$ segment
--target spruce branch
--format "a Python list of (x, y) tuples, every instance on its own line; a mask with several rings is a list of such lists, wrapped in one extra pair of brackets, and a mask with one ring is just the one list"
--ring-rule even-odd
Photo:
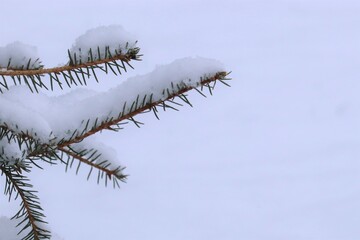
[[(19, 196), (21, 200), (20, 209), (11, 219), (21, 219), (20, 223), (16, 226), (20, 226), (26, 223), (22, 228), (18, 234), (20, 234), (26, 230), (30, 230), (21, 240), (31, 240), (50, 239), (51, 236), (49, 231), (42, 226), (47, 223), (44, 220), (45, 216), (42, 212), (43, 210), (40, 205), (39, 198), (35, 195), (37, 191), (31, 190), (33, 189), (33, 185), (29, 183), (29, 179), (21, 174), (21, 171), (17, 171), (12, 168), (1, 166), (0, 165), (1, 175), (5, 175), (6, 179), (5, 186), (5, 195), (9, 195), (9, 201), (15, 192), (15, 198), (16, 200)], [(21, 170), (29, 171), (28, 168), (22, 167)]]
[[(64, 153), (70, 157), (65, 163), (67, 168), (72, 167), (74, 160), (78, 160), (78, 164), (77, 166), (76, 173), (78, 173), (81, 163), (88, 165), (90, 168), (87, 179), (89, 179), (92, 172), (94, 168), (98, 170), (98, 176), (97, 183), (99, 184), (100, 179), (105, 179), (105, 186), (107, 186), (108, 179), (113, 181), (113, 188), (120, 186), (118, 182), (119, 181), (125, 182), (127, 176), (122, 173), (124, 169), (123, 167), (117, 166), (115, 169), (112, 165), (108, 160), (100, 158), (102, 154), (93, 149), (88, 150), (84, 149), (80, 151), (76, 150), (70, 146), (66, 147), (59, 147), (58, 150)], [(60, 159), (64, 159), (64, 157), (61, 153), (61, 155), (57, 155)]]
[(58, 147), (61, 148), (71, 145), (71, 144), (80, 142), (84, 139), (94, 134), (103, 130), (112, 130), (118, 128), (121, 121), (128, 120), (134, 122), (138, 127), (138, 123), (140, 123), (133, 119), (136, 115), (153, 110), (154, 113), (157, 118), (157, 107), (161, 106), (164, 110), (168, 109), (166, 108), (177, 109), (169, 104), (175, 103), (174, 99), (178, 97), (180, 99), (187, 104), (191, 106), (191, 104), (184, 94), (189, 91), (194, 89), (200, 93), (201, 95), (206, 96), (202, 93), (204, 85), (209, 91), (212, 95), (212, 89), (215, 87), (210, 84), (219, 81), (228, 86), (224, 81), (231, 80), (225, 77), (229, 74), (225, 72), (219, 72), (212, 76), (203, 78), (198, 85), (202, 88), (198, 91), (197, 86), (190, 86), (186, 85), (178, 86), (178, 90), (171, 93), (169, 89), (163, 91), (165, 92), (167, 91), (168, 96), (164, 99), (157, 101), (152, 101), (152, 97), (150, 96), (147, 103), (146, 98), (140, 103), (139, 99), (132, 103), (130, 110), (127, 114), (124, 109), (117, 118), (113, 118), (94, 126), (91, 130), (79, 135), (74, 134), (74, 137), (69, 140), (64, 140), (60, 141)]
[[(21, 219), (19, 226), (25, 224), (21, 229), (19, 234), (28, 231), (23, 240), (37, 239), (50, 239), (50, 232), (44, 228), (45, 218), (37, 196), (28, 178), (24, 176), (22, 172), (29, 172), (33, 166), (41, 168), (41, 162), (52, 164), (59, 162), (64, 163), (67, 169), (75, 167), (77, 175), (81, 166), (85, 165), (90, 168), (87, 179), (92, 175), (93, 170), (97, 171), (97, 183), (103, 180), (106, 186), (110, 180), (114, 187), (119, 187), (119, 181), (125, 181), (127, 176), (123, 174), (124, 168), (118, 165), (114, 165), (111, 156), (99, 146), (91, 142), (86, 142), (86, 138), (103, 130), (119, 131), (126, 123), (131, 122), (139, 127), (143, 124), (134, 118), (141, 113), (153, 112), (157, 119), (159, 109), (168, 110), (176, 110), (185, 104), (192, 106), (186, 94), (190, 90), (196, 91), (204, 97), (208, 94), (212, 95), (216, 84), (220, 82), (227, 86), (228, 74), (217, 61), (206, 59), (189, 59), (176, 60), (173, 64), (159, 67), (150, 74), (133, 79), (118, 88), (105, 97), (105, 101), (98, 104), (98, 96), (103, 97), (102, 93), (82, 100), (72, 109), (74, 113), (79, 110), (79, 114), (74, 114), (74, 124), (68, 118), (56, 119), (60, 124), (51, 120), (58, 112), (49, 111), (50, 118), (41, 114), (47, 114), (48, 105), (43, 109), (43, 98), (34, 98), (35, 102), (29, 101), (32, 105), (19, 101), (20, 104), (9, 108), (4, 105), (10, 102), (5, 98), (3, 111), (0, 115), (0, 173), (6, 178), (4, 191), (9, 197), (9, 202), (15, 193), (15, 199), (20, 198), (21, 202), (20, 209), (13, 218)], [(50, 68), (44, 68), (39, 59), (27, 55), (26, 46), (22, 52), (24, 56), (17, 54), (9, 58), (7, 65), (3, 63), (0, 67), (0, 94), (11, 85), (25, 85), (32, 92), (38, 92), (41, 88), (53, 90), (56, 85), (62, 89), (64, 85), (69, 87), (87, 85), (87, 80), (93, 78), (98, 82), (101, 73), (119, 75), (133, 67), (130, 62), (134, 60), (141, 60), (140, 48), (136, 47), (136, 41), (127, 42), (124, 47), (122, 37), (125, 32), (119, 28), (101, 28), (93, 32), (86, 33), (68, 52), (69, 61), (65, 66)], [(115, 44), (111, 43), (114, 35), (110, 32), (111, 41), (108, 46), (108, 41), (100, 36), (101, 41), (95, 44), (100, 45), (94, 48), (92, 38), (90, 42), (83, 39), (92, 36), (99, 37), (98, 33), (110, 31), (116, 31)], [(97, 107), (94, 112), (90, 111), (84, 117), (83, 109)], [(30, 119), (23, 119), (28, 115)], [(46, 77), (49, 82), (43, 81)], [(208, 72), (212, 74), (203, 75)], [(66, 105), (61, 105), (60, 109)], [(32, 94), (30, 98), (36, 95)]]
[(14, 85), (19, 85), (24, 84), (33, 92), (38, 92), (38, 88), (44, 88), (48, 91), (48, 84), (43, 83), (43, 78), (46, 74), (50, 81), (50, 89), (54, 90), (54, 84), (57, 84), (62, 90), (64, 82), (69, 88), (73, 85), (87, 85), (86, 80), (93, 76), (98, 83), (98, 78), (95, 71), (98, 69), (108, 74), (110, 72), (117, 75), (117, 73), (122, 74), (122, 70), (126, 72), (126, 65), (133, 68), (129, 62), (133, 60), (139, 61), (142, 55), (139, 54), (140, 48), (135, 47), (130, 49), (125, 53), (119, 53), (115, 55), (107, 54), (105, 58), (90, 59), (86, 62), (76, 61), (76, 53), (72, 57), (69, 52), (69, 64), (60, 67), (46, 68), (40, 67), (42, 68), (30, 69), (25, 67), (18, 69), (7, 68), (5, 69), (0, 69), (0, 74), (2, 81), (0, 79), (0, 92), (3, 92), (3, 88), (7, 90), (9, 86), (7, 78), (10, 77)]
[(71, 62), (67, 65), (59, 67), (48, 68), (30, 69), (7, 69), (0, 72), (0, 76), (31, 76), (29, 75), (36, 76), (40, 76), (44, 74), (52, 74), (59, 73), (87, 68), (96, 67), (101, 64), (117, 61), (125, 62), (129, 62), (132, 60), (139, 60), (140, 55), (136, 54), (141, 50), (137, 48), (129, 53), (112, 56), (108, 58), (100, 59), (95, 60), (84, 63), (72, 64)]
[(34, 165), (41, 168), (40, 166), (36, 164), (36, 160), (42, 160), (51, 164), (54, 164), (56, 160), (60, 160), (69, 167), (69, 161), (64, 161), (65, 158), (63, 154), (59, 155), (55, 152), (59, 151), (66, 154), (74, 159), (91, 167), (97, 169), (110, 177), (114, 175), (118, 180), (125, 179), (125, 175), (120, 174), (120, 171), (113, 171), (106, 168), (106, 161), (101, 164), (94, 163), (96, 159), (87, 159), (84, 152), (74, 150), (71, 145), (82, 141), (86, 138), (94, 134), (103, 130), (108, 130), (117, 131), (122, 129), (121, 125), (126, 124), (126, 120), (132, 122), (138, 127), (143, 124), (134, 119), (136, 115), (152, 111), (158, 119), (158, 108), (176, 110), (178, 106), (183, 106), (176, 99), (180, 100), (186, 104), (192, 106), (185, 93), (193, 89), (200, 93), (201, 95), (206, 96), (203, 91), (208, 90), (211, 95), (216, 82), (221, 82), (228, 86), (224, 81), (231, 80), (227, 78), (228, 73), (224, 72), (218, 72), (212, 76), (204, 77), (200, 81), (198, 86), (189, 86), (185, 84), (177, 85), (177, 91), (174, 85), (171, 90), (167, 89), (162, 90), (167, 97), (157, 101), (153, 101), (152, 95), (148, 96), (145, 95), (141, 100), (139, 95), (131, 105), (130, 110), (127, 112), (125, 103), (122, 110), (116, 118), (109, 118), (99, 123), (97, 119), (93, 122), (94, 126), (89, 128), (90, 119), (86, 121), (85, 127), (82, 131), (76, 130), (71, 135), (70, 139), (62, 139), (59, 141), (53, 140), (52, 144), (46, 143), (42, 143), (29, 133), (25, 132), (16, 133), (7, 126), (0, 126), (0, 135), (10, 134), (10, 138), (16, 138), (21, 144), (25, 144), (28, 151), (26, 158)]

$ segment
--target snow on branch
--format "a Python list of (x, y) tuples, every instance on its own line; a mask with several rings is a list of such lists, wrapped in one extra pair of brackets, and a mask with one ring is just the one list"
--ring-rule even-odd
[(136, 48), (136, 44), (137, 42), (134, 36), (124, 30), (121, 26), (117, 25), (112, 25), (110, 26), (103, 26), (99, 27), (89, 30), (84, 34), (77, 38), (74, 45), (72, 47), (69, 52), (70, 62), (73, 65), (96, 61), (105, 59), (120, 55), (126, 53), (131, 50)]
[[(225, 82), (232, 79), (226, 78), (229, 73), (223, 72), (217, 72), (216, 74), (202, 77), (200, 77), (200, 81), (196, 84), (191, 84), (187, 85), (182, 82), (184, 84), (173, 84), (171, 81), (171, 88), (167, 88), (162, 90), (163, 97), (157, 99), (153, 97), (153, 92), (149, 95), (144, 94), (142, 98), (138, 94), (135, 101), (127, 105), (127, 102), (124, 103), (122, 110), (116, 117), (108, 117), (102, 122), (95, 121), (95, 125), (88, 131), (87, 125), (80, 135), (73, 134), (71, 138), (67, 140), (65, 139), (59, 142), (59, 146), (64, 146), (81, 141), (85, 138), (98, 132), (106, 129), (118, 131), (122, 129), (122, 126), (126, 120), (132, 122), (139, 127), (142, 123), (135, 120), (134, 117), (143, 112), (153, 111), (154, 115), (159, 119), (157, 113), (160, 106), (164, 111), (167, 109), (177, 110), (177, 106), (182, 106), (182, 103), (192, 106), (185, 93), (190, 90), (195, 89), (200, 94), (205, 97), (204, 90), (208, 89), (208, 90), (211, 95), (217, 80), (227, 86), (230, 86)], [(196, 89), (199, 85), (201, 90)]]
[[(87, 82), (91, 77), (98, 81), (97, 72), (99, 71), (116, 75), (121, 74), (127, 71), (128, 67), (134, 68), (129, 62), (133, 60), (140, 60), (141, 54), (139, 54), (140, 48), (136, 46), (137, 42), (134, 37), (120, 26), (114, 25), (105, 27), (99, 27), (88, 31), (77, 39), (71, 48), (67, 51), (68, 59), (68, 64), (58, 67), (48, 68), (44, 68), (37, 56), (36, 48), (17, 42), (0, 49), (0, 92), (7, 90), (11, 84), (18, 85), (25, 85), (33, 92), (38, 92), (38, 88), (52, 89), (56, 86), (63, 88), (64, 84), (71, 88), (74, 85), (87, 85)], [(43, 80), (47, 77), (46, 81)]]
[[(67, 169), (75, 167), (77, 174), (81, 165), (86, 165), (90, 168), (88, 178), (92, 175), (93, 170), (98, 172), (97, 179), (106, 182), (111, 181), (114, 187), (119, 187), (119, 181), (125, 181), (126, 177), (113, 152), (101, 144), (88, 137), (104, 130), (118, 131), (129, 121), (137, 125), (142, 125), (135, 118), (139, 113), (152, 112), (158, 119), (158, 109), (176, 109), (184, 104), (192, 106), (185, 93), (193, 89), (205, 97), (206, 91), (211, 95), (218, 81), (228, 86), (228, 73), (219, 61), (199, 57), (179, 59), (169, 64), (158, 66), (151, 73), (130, 78), (114, 88), (102, 93), (79, 88), (63, 96), (51, 97), (42, 92), (38, 88), (53, 89), (57, 84), (62, 90), (64, 83), (69, 87), (76, 85), (86, 85), (88, 79), (95, 78), (98, 82), (97, 71), (119, 75), (127, 71), (127, 67), (133, 68), (129, 61), (141, 59), (135, 38), (120, 26), (108, 26), (90, 30), (78, 38), (67, 53), (68, 63), (62, 67), (46, 68), (41, 65), (35, 48), (16, 42), (0, 49), (0, 172), (5, 178), (5, 194), (11, 197), (14, 192), (21, 198), (20, 210), (14, 217), (26, 223), (20, 232), (27, 230), (26, 236), (22, 239), (50, 239), (50, 233), (44, 226), (44, 216), (38, 199), (23, 172), (29, 172), (32, 166), (42, 168), (39, 162), (54, 164), (61, 162), (65, 164)], [(47, 76), (47, 83), (43, 80)]]
[(13, 43), (9, 44), (4, 47), (0, 47), (0, 71), (13, 70), (31, 70), (40, 69), (43, 67), (39, 58), (36, 47), (31, 46), (17, 41)]
[(6, 138), (0, 138), (0, 164), (1, 166), (3, 162), (3, 165), (7, 166), (9, 165), (13, 165), (24, 160), (27, 156), (27, 149), (21, 149), (22, 145), (20, 144), (16, 138), (8, 138), (4, 137)]
[[(170, 98), (182, 89), (194, 88), (200, 85), (202, 80), (213, 77), (220, 72), (225, 72), (222, 64), (217, 61), (203, 58), (185, 58), (177, 60), (170, 64), (157, 67), (154, 71), (146, 75), (130, 78), (119, 86), (104, 93), (97, 93), (89, 92), (89, 97), (82, 98), (78, 97), (81, 101), (75, 101), (68, 99), (68, 94), (57, 97), (49, 97), (42, 93), (36, 94), (32, 94), (23, 87), (13, 87), (3, 94), (0, 95), (0, 126), (6, 127), (19, 134), (25, 134), (44, 143), (51, 144), (55, 142), (67, 141), (74, 138), (79, 137), (105, 123), (115, 120), (151, 103), (156, 103)], [(71, 95), (76, 98), (77, 93), (84, 96), (86, 89), (72, 91)], [(27, 116), (25, 119), (21, 116)]]

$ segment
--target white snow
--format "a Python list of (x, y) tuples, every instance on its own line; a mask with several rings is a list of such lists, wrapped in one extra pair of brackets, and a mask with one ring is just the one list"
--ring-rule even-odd
[[(8, 68), (11, 69), (36, 69), (40, 67), (41, 63), (39, 60), (39, 56), (37, 52), (37, 48), (17, 41), (0, 48), (0, 69), (4, 70)], [(10, 65), (8, 64), (10, 60)]]
[(132, 35), (126, 31), (121, 26), (117, 25), (111, 25), (109, 26), (102, 26), (89, 30), (84, 34), (77, 38), (75, 42), (70, 50), (71, 58), (74, 63), (82, 63), (91, 61), (91, 55), (94, 60), (109, 58), (108, 52), (106, 51), (107, 47), (112, 57), (120, 53), (126, 53), (128, 49), (135, 47), (136, 43), (136, 38)]
[(45, 143), (49, 143), (70, 137), (75, 130), (83, 131), (88, 124), (87, 131), (97, 122), (98, 125), (103, 121), (110, 118), (117, 118), (119, 114), (124, 110), (125, 114), (129, 112), (131, 105), (139, 97), (139, 103), (146, 97), (146, 102), (150, 102), (150, 94), (152, 102), (164, 99), (169, 96), (167, 92), (162, 90), (168, 89), (170, 93), (177, 90), (177, 84), (181, 86), (198, 86), (201, 77), (211, 76), (224, 69), (221, 63), (215, 60), (207, 59), (198, 57), (196, 58), (185, 58), (177, 60), (167, 65), (159, 66), (152, 72), (145, 75), (133, 77), (124, 82), (117, 87), (103, 93), (97, 93), (91, 90), (81, 89), (77, 89), (70, 93), (60, 96), (54, 97), (50, 97), (42, 93), (37, 94), (31, 93), (27, 87), (23, 86), (14, 86), (4, 93), (0, 95), (0, 125), (6, 125), (14, 131), (19, 133), (24, 132)]
[(0, 162), (5, 162), (7, 166), (8, 165), (12, 165), (26, 158), (26, 149), (20, 149), (20, 147), (16, 140), (17, 139), (11, 139), (10, 142), (7, 138), (3, 138), (1, 139), (0, 140)]

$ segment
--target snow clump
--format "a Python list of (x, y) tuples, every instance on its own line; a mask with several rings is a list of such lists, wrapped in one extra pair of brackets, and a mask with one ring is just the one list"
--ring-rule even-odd
[(14, 70), (23, 69), (38, 69), (42, 67), (37, 51), (37, 47), (31, 46), (17, 41), (0, 48), (0, 69), (10, 69)]
[(76, 64), (84, 63), (111, 57), (110, 56), (109, 53), (113, 56), (126, 53), (130, 49), (134, 48), (136, 45), (136, 41), (135, 37), (126, 31), (121, 26), (117, 25), (113, 25), (109, 26), (102, 26), (89, 30), (84, 34), (77, 38), (75, 42), (70, 50), (70, 57), (72, 62)]

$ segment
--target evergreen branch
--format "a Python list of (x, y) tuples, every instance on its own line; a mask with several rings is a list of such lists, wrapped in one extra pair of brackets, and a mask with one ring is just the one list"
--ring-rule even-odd
[(128, 54), (124, 54), (113, 56), (110, 58), (101, 59), (79, 64), (75, 64), (73, 65), (71, 64), (59, 67), (50, 68), (34, 69), (27, 69), (23, 70), (15, 69), (8, 69), (1, 71), (0, 72), (0, 76), (40, 76), (44, 74), (53, 74), (71, 71), (97, 66), (101, 64), (107, 63), (115, 61), (119, 61), (128, 62), (132, 60), (138, 60), (137, 55), (133, 56), (135, 54), (132, 53)]
[[(5, 194), (9, 196), (9, 200), (14, 192), (16, 193), (15, 200), (20, 196), (21, 200), (21, 207), (19, 211), (14, 215), (12, 219), (22, 219), (17, 226), (21, 226), (24, 222), (28, 222), (22, 228), (18, 234), (20, 234), (27, 229), (30, 228), (30, 231), (21, 240), (31, 240), (50, 239), (51, 236), (49, 231), (42, 227), (42, 225), (47, 223), (43, 220), (45, 216), (42, 212), (44, 210), (40, 207), (39, 198), (35, 195), (36, 191), (31, 190), (34, 186), (28, 183), (29, 179), (19, 173), (22, 171), (11, 171), (11, 169), (4, 166), (0, 166), (0, 168), (2, 175), (4, 174), (6, 178), (5, 189)], [(23, 170), (29, 171), (24, 166)]]
[[(157, 101), (152, 102), (150, 96), (150, 102), (146, 103), (144, 102), (137, 108), (138, 101), (134, 102), (131, 107), (130, 112), (125, 114), (119, 114), (119, 117), (115, 118), (111, 118), (111, 120), (105, 121), (97, 126), (95, 125), (91, 130), (67, 140), (60, 142), (58, 146), (59, 149), (70, 145), (74, 143), (80, 142), (84, 139), (100, 131), (107, 129), (113, 129), (112, 126), (117, 126), (121, 121), (128, 120), (132, 121), (138, 125), (136, 121), (133, 119), (135, 115), (151, 110), (153, 110), (156, 115), (156, 107), (161, 106), (165, 109), (170, 108), (177, 109), (165, 103), (168, 101), (171, 102), (174, 98), (178, 97), (188, 104), (191, 105), (184, 94), (184, 93), (194, 89), (196, 90), (204, 96), (206, 96), (194, 86), (183, 85), (185, 86), (178, 86), (178, 91), (174, 91), (173, 93), (168, 92), (168, 96), (164, 99)], [(208, 84), (218, 81), (223, 82), (230, 79), (226, 79), (226, 77), (229, 74), (225, 72), (218, 72), (212, 77), (202, 79), (198, 86), (207, 86), (210, 90), (212, 87)]]
[[(72, 85), (86, 85), (86, 77), (89, 78), (92, 74), (98, 83), (98, 78), (95, 72), (96, 68), (104, 71), (107, 75), (108, 71), (108, 66), (113, 74), (117, 75), (112, 66), (116, 67), (120, 75), (121, 73), (120, 69), (126, 70), (125, 63), (132, 66), (128, 63), (132, 60), (140, 60), (141, 55), (139, 55), (140, 48), (128, 49), (126, 54), (121, 53), (114, 55), (108, 55), (104, 58), (96, 59), (92, 59), (89, 61), (84, 63), (75, 61), (70, 58), (69, 64), (64, 66), (51, 68), (43, 68), (29, 69), (25, 68), (19, 69), (10, 69), (12, 68), (1, 69), (0, 74), (3, 81), (0, 81), (0, 92), (3, 92), (1, 88), (8, 89), (9, 87), (6, 77), (10, 77), (15, 85), (25, 84), (29, 88), (31, 92), (38, 92), (38, 87), (48, 89), (48, 88), (42, 81), (42, 77), (47, 74), (50, 81), (50, 89), (54, 90), (54, 83), (58, 85), (61, 89), (64, 81), (69, 88)], [(100, 65), (105, 64), (105, 70), (103, 66)]]
[[(89, 119), (84, 119), (76, 125), (58, 125), (49, 123), (49, 127), (60, 127), (50, 133), (49, 129), (43, 130), (37, 125), (33, 128), (22, 121), (13, 119), (23, 115), (22, 108), (4, 108), (4, 117), (0, 126), (0, 170), (1, 176), (5, 175), (5, 182), (4, 193), (9, 196), (9, 202), (13, 195), (21, 200), (19, 211), (11, 219), (20, 219), (19, 225), (21, 229), (19, 233), (23, 240), (31, 240), (50, 239), (51, 234), (45, 227), (44, 215), (39, 200), (28, 178), (22, 172), (30, 172), (32, 165), (42, 168), (40, 162), (44, 161), (53, 165), (59, 160), (66, 165), (66, 169), (71, 168), (75, 162), (77, 174), (81, 165), (87, 165), (90, 169), (87, 179), (91, 176), (93, 169), (98, 172), (97, 182), (105, 179), (105, 187), (111, 179), (114, 187), (119, 186), (119, 181), (125, 181), (127, 176), (122, 173), (124, 167), (112, 164), (112, 155), (93, 142), (87, 142), (83, 139), (105, 129), (116, 131), (122, 129), (122, 124), (132, 122), (139, 127), (142, 123), (134, 119), (136, 115), (149, 112), (153, 112), (158, 119), (158, 108), (175, 110), (184, 103), (192, 106), (185, 93), (193, 89), (206, 98), (205, 91), (212, 95), (215, 85), (219, 82), (229, 86), (226, 82), (228, 73), (220, 71), (224, 68), (216, 61), (207, 59), (185, 59), (176, 61), (167, 68), (159, 67), (154, 72), (137, 79), (129, 84), (127, 89), (116, 89), (115, 93), (121, 97), (108, 98), (111, 102), (105, 101), (98, 106), (104, 107), (96, 118), (91, 111)], [(133, 43), (126, 42), (125, 46), (111, 44), (101, 49), (99, 45), (94, 53), (93, 39), (98, 39), (99, 44), (103, 45), (109, 37), (114, 40), (113, 30), (118, 36), (124, 36), (122, 28), (99, 28), (80, 37), (89, 37), (91, 41), (77, 41), (68, 52), (69, 62), (64, 66), (49, 68), (44, 68), (39, 59), (33, 61), (28, 52), (29, 47), (16, 44), (22, 48), (9, 57), (7, 65), (2, 63), (0, 67), (0, 94), (5, 89), (9, 90), (10, 85), (26, 85), (32, 93), (37, 92), (42, 88), (53, 90), (56, 84), (63, 90), (63, 85), (72, 86), (87, 85), (87, 79), (94, 78), (98, 82), (99, 72), (110, 73), (117, 75), (127, 71), (127, 67), (134, 68), (130, 63), (133, 60), (140, 60), (140, 48), (135, 47), (137, 42)], [(80, 104), (78, 109), (84, 107), (93, 107), (91, 103), (99, 99), (91, 97), (88, 103)], [(139, 94), (134, 96), (126, 91), (138, 88)], [(176, 72), (182, 69), (187, 70), (182, 74), (170, 76), (171, 72)], [(113, 103), (117, 99), (120, 106), (114, 113)], [(212, 72), (219, 71), (215, 74), (200, 75), (208, 69)], [(31, 118), (29, 123), (42, 122), (37, 118)], [(188, 76), (202, 76), (198, 82)], [(75, 121), (82, 116), (82, 110), (74, 117)], [(109, 36), (105, 37), (101, 33), (110, 31)], [(165, 89), (159, 87), (172, 83)], [(146, 80), (142, 87), (140, 80)], [(50, 81), (44, 84), (44, 78)], [(193, 73), (192, 67), (198, 68)], [(76, 130), (67, 129), (75, 126)], [(153, 86), (151, 80), (156, 80)], [(41, 105), (44, 99), (39, 99)], [(102, 150), (103, 155), (96, 149)], [(119, 42), (124, 42), (120, 37)], [(9, 123), (3, 121), (14, 121)]]
[[(63, 139), (55, 145), (42, 144), (34, 140), (35, 138), (27, 132), (15, 133), (17, 132), (11, 130), (8, 126), (0, 126), (0, 130), (9, 131), (13, 132), (12, 136), (15, 136), (20, 139), (19, 142), (25, 142), (30, 141), (33, 143), (35, 142), (36, 149), (29, 151), (28, 159), (35, 158), (47, 159), (49, 155), (53, 154), (54, 150), (68, 146), (74, 143), (80, 142), (87, 137), (105, 129), (117, 131), (121, 129), (121, 124), (125, 124), (124, 119), (134, 123), (138, 127), (142, 124), (134, 119), (135, 115), (151, 111), (153, 111), (156, 117), (158, 118), (157, 112), (157, 107), (161, 107), (165, 110), (168, 108), (176, 110), (176, 106), (180, 106), (182, 105), (174, 101), (175, 98), (179, 98), (183, 102), (191, 106), (192, 106), (184, 93), (193, 89), (203, 96), (206, 96), (201, 92), (208, 88), (210, 94), (212, 94), (212, 89), (215, 87), (210, 85), (212, 83), (214, 84), (218, 81), (228, 86), (230, 86), (224, 81), (231, 80), (225, 77), (229, 74), (225, 72), (219, 72), (212, 77), (202, 78), (200, 82), (199, 81), (200, 91), (194, 86), (189, 86), (185, 84), (177, 85), (177, 91), (165, 89), (163, 94), (167, 93), (167, 98), (157, 101), (152, 101), (152, 96), (146, 96), (142, 99), (137, 98), (135, 102), (132, 104), (129, 112), (125, 114), (126, 105), (118, 116), (119, 117), (112, 117), (98, 123), (97, 118), (92, 128), (88, 129), (88, 123), (82, 131), (75, 131), (69, 139)], [(176, 87), (172, 85), (173, 90)], [(171, 106), (170, 104), (175, 105), (175, 106)]]
[[(107, 186), (108, 179), (113, 181), (113, 187), (119, 187), (118, 180), (125, 181), (127, 175), (122, 174), (124, 167), (117, 167), (113, 169), (110, 169), (111, 164), (108, 160), (103, 160), (100, 158), (101, 154), (98, 154), (96, 150), (90, 149), (92, 150), (87, 150), (77, 151), (72, 148), (68, 146), (69, 147), (58, 147), (58, 150), (66, 154), (72, 158), (67, 160), (66, 165), (66, 170), (68, 167), (72, 167), (74, 158), (79, 161), (77, 168), (76, 173), (78, 173), (81, 162), (91, 167), (88, 175), (87, 179), (89, 179), (92, 172), (93, 168), (99, 170), (97, 182), (98, 182), (105, 177), (105, 186)], [(61, 155), (57, 157), (62, 160), (65, 158)]]

